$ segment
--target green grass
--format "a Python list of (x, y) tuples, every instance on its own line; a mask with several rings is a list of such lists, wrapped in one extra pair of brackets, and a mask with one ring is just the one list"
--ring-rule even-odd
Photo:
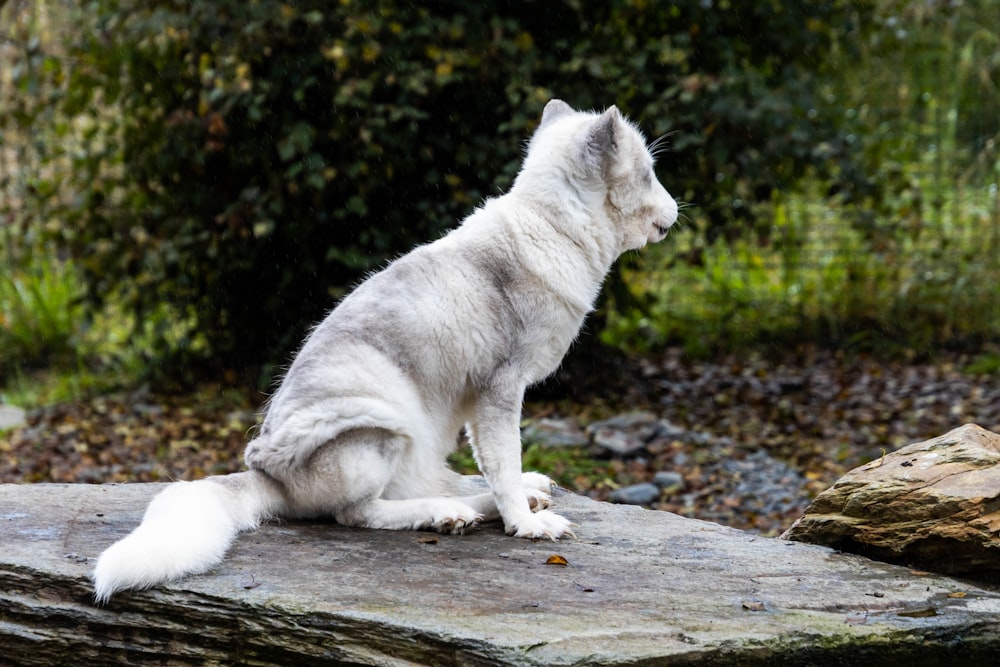
[[(590, 455), (586, 447), (547, 447), (537, 443), (525, 442), (522, 454), (522, 469), (536, 471), (547, 475), (561, 487), (581, 490), (605, 486), (615, 488), (619, 485), (615, 481), (616, 473), (612, 469), (609, 461), (596, 459)], [(480, 474), (470, 446), (461, 447), (448, 458), (451, 468), (463, 474)]]
[(755, 213), (771, 221), (767, 238), (755, 234), (739, 240), (705, 245), (699, 219), (655, 248), (647, 249), (624, 275), (625, 283), (642, 307), (618, 303), (603, 334), (605, 341), (641, 353), (668, 344), (680, 344), (696, 356), (743, 348), (785, 348), (803, 343), (831, 344), (891, 355), (927, 355), (944, 346), (995, 340), (1000, 329), (1000, 197), (987, 185), (959, 188), (947, 176), (925, 177), (918, 187), (937, 206), (914, 212), (905, 201), (894, 201), (885, 218), (873, 229), (869, 211), (824, 200), (820, 182), (761, 207)]
[(767, 236), (751, 235), (732, 243), (704, 244), (704, 221), (697, 218), (697, 205), (689, 209), (692, 223), (657, 247), (643, 251), (637, 266), (624, 276), (635, 303), (618, 303), (604, 340), (637, 351), (653, 350), (666, 343), (679, 343), (695, 354), (750, 347), (778, 347), (814, 342), (872, 350), (881, 354), (929, 355), (941, 347), (997, 340), (1000, 324), (1000, 131), (995, 110), (1000, 102), (1000, 62), (994, 57), (1000, 33), (984, 16), (985, 7), (973, 2), (943, 13), (930, 5), (882, 0), (880, 14), (887, 25), (867, 42), (853, 44), (862, 50), (862, 66), (842, 70), (816, 92), (841, 107), (856, 129), (849, 138), (865, 156), (867, 176), (878, 186), (852, 207), (826, 198), (827, 182), (808, 175), (795, 191), (781, 191), (772, 202), (755, 206), (755, 228), (768, 227)]
[(1000, 351), (994, 350), (981, 353), (963, 370), (970, 375), (989, 375), (1000, 374)]
[(35, 251), (22, 261), (9, 261), (6, 268), (0, 268), (0, 368), (15, 365), (40, 365), (56, 360), (63, 361), (72, 357), (81, 313), (79, 305), (80, 282), (71, 263), (62, 261)]
[(644, 311), (611, 313), (605, 340), (635, 351), (648, 351), (669, 343), (679, 343), (698, 356), (718, 351), (759, 347), (784, 347), (795, 343), (814, 342), (893, 352), (930, 353), (935, 347), (960, 341), (994, 338), (1000, 329), (997, 288), (1000, 283), (1000, 268), (973, 246), (929, 264), (919, 250), (878, 253), (867, 248), (847, 225), (832, 231), (825, 225), (818, 225), (807, 233), (802, 250), (809, 260), (790, 264), (781, 249), (760, 245), (753, 239), (703, 248), (704, 267), (675, 262), (669, 251), (655, 251), (640, 268), (625, 276), (632, 291), (643, 294), (649, 305)]
[(141, 375), (141, 347), (130, 335), (131, 328), (125, 318), (111, 311), (88, 313), (81, 302), (81, 282), (73, 264), (43, 249), (26, 249), (18, 247), (12, 238), (0, 239), (0, 253), (6, 255), (6, 262), (0, 266), (0, 401), (26, 407), (58, 402), (127, 385)]

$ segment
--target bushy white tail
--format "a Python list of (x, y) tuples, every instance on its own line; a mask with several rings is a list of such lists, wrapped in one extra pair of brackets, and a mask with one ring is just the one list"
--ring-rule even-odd
[(140, 525), (130, 534), (104, 551), (97, 563), (94, 574), (96, 601), (106, 603), (115, 592), (130, 589), (142, 589), (189, 574), (203, 572), (220, 562), (238, 532), (256, 528), (261, 521), (280, 512), (286, 501), (279, 485), (259, 472), (251, 471), (196, 481), (173, 483), (151, 501)]

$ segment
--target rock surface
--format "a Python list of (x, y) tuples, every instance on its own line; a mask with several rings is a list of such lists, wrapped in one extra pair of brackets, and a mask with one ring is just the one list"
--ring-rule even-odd
[(663, 512), (597, 502), (567, 493), (556, 493), (555, 508), (577, 524), (577, 541), (529, 542), (508, 537), (494, 524), (464, 536), (351, 529), (328, 523), (281, 523), (241, 536), (218, 569), (148, 591), (118, 595), (106, 608), (92, 606), (89, 578), (96, 555), (135, 526), (159, 485), (39, 485), (0, 485), (0, 664), (145, 664), (612, 665), (927, 664), (988, 664), (1000, 649), (1000, 592), (816, 546), (767, 538)]
[(18, 407), (4, 404), (0, 404), (0, 431), (19, 427), (25, 423), (26, 414), (24, 410)]
[(787, 539), (823, 545), (893, 562), (905, 562), (938, 572), (967, 575), (992, 580), (1000, 579), (1000, 435), (969, 423), (936, 438), (909, 445), (850, 472), (815, 498), (804, 514), (781, 536)]

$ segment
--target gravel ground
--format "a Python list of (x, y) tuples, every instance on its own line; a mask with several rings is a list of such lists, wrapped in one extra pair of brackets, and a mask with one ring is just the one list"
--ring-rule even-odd
[[(955, 355), (926, 364), (881, 361), (825, 351), (805, 351), (778, 361), (759, 356), (732, 356), (709, 362), (689, 360), (677, 350), (659, 357), (590, 373), (588, 386), (573, 386), (572, 399), (552, 400), (552, 390), (534, 393), (525, 410), (525, 441), (539, 443), (524, 458), (558, 478), (563, 485), (596, 498), (639, 504), (774, 535), (797, 518), (811, 497), (834, 482), (843, 472), (903, 445), (932, 437), (969, 422), (1000, 432), (1000, 375), (973, 375), (963, 371), (971, 359)], [(26, 425), (0, 434), (0, 482), (64, 482), (159, 481), (194, 478), (241, 469), (242, 450), (257, 419), (255, 411), (259, 398), (207, 385), (189, 396), (161, 396), (142, 390), (81, 400), (28, 411)]]
[[(645, 446), (614, 455), (615, 485), (578, 479), (575, 488), (596, 498), (627, 500), (628, 487), (655, 482), (657, 475), (680, 475), (682, 484), (660, 485), (660, 493), (652, 500), (640, 504), (772, 535), (779, 533), (800, 515), (810, 499), (851, 469), (909, 443), (931, 438), (969, 422), (1000, 432), (1000, 374), (968, 374), (971, 356), (947, 355), (932, 363), (906, 363), (811, 349), (778, 361), (757, 355), (731, 356), (709, 362), (691, 361), (676, 349), (659, 358), (641, 361), (626, 402), (652, 414), (657, 428), (636, 424), (624, 430)], [(545, 418), (568, 418), (551, 409)], [(592, 428), (590, 446), (594, 452), (596, 441)]]

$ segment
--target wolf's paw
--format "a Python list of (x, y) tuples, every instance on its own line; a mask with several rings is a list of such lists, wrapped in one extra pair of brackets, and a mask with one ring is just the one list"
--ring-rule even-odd
[(455, 502), (435, 513), (428, 527), (437, 532), (445, 534), (464, 534), (467, 529), (476, 527), (483, 521), (484, 516), (465, 504)]
[(547, 508), (551, 505), (551, 497), (548, 493), (532, 488), (525, 488), (525, 493), (528, 500), (529, 506), (534, 513)]
[(540, 491), (546, 494), (550, 493), (555, 485), (551, 479), (545, 475), (535, 472), (524, 472), (522, 475), (522, 483), (525, 488)]
[(517, 523), (507, 527), (508, 534), (527, 539), (547, 538), (553, 540), (563, 537), (576, 537), (571, 528), (571, 522), (565, 518), (546, 509), (542, 509), (517, 521)]
[(550, 478), (542, 474), (535, 472), (524, 472), (522, 475), (522, 483), (528, 500), (529, 506), (534, 513), (547, 508), (551, 505), (551, 494), (554, 484)]

